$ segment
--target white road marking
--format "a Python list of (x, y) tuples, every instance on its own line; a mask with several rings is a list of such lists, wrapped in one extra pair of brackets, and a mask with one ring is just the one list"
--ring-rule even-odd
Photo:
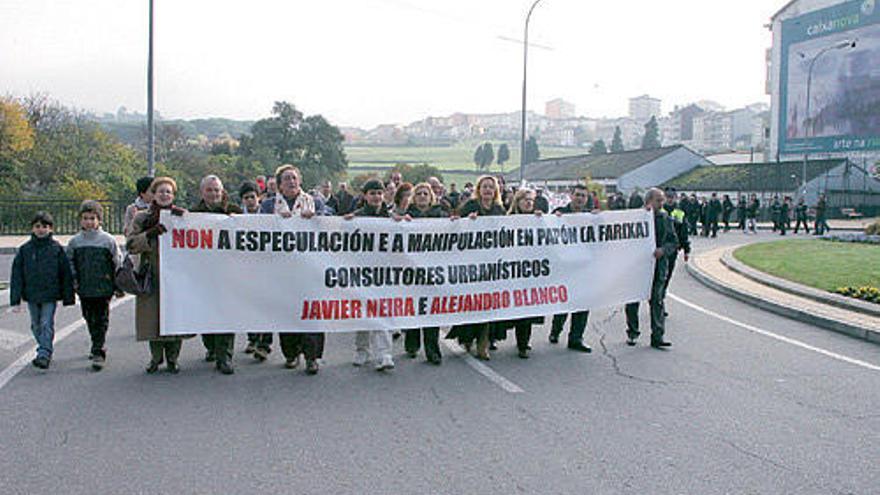
[(30, 339), (31, 335), (8, 330), (0, 329), (0, 349), (9, 350), (13, 350), (20, 346)]
[[(32, 350), (30, 352), (23, 354), (6, 368), (0, 372), (0, 390), (2, 390), (9, 382), (13, 378), (29, 364), (32, 359)], [(55, 333), (54, 345), (57, 345), (75, 331), (87, 325), (83, 319), (78, 320), (63, 328)], [(129, 302), (135, 298), (129, 295), (121, 299), (115, 299), (110, 306), (111, 311), (120, 305)]]
[(523, 389), (514, 383), (499, 374), (458, 347), (441, 338), (442, 343), (446, 349), (462, 358), (469, 366), (489, 380), (507, 392), (512, 393), (524, 393)]
[(710, 316), (752, 332), (767, 337), (813, 352), (820, 354), (833, 359), (851, 364), (867, 369), (875, 371), (880, 371), (880, 366), (836, 353), (787, 337), (773, 333), (768, 331), (730, 318), (714, 312), (684, 299), (670, 292), (668, 296), (678, 302), (690, 308)]

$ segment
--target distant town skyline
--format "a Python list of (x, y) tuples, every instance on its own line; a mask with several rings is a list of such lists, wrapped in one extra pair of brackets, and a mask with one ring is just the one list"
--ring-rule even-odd
[[(309, 114), (322, 114), (337, 125), (367, 128), (389, 123), (401, 124), (457, 112), (480, 114), (503, 113), (518, 110), (522, 65), (521, 37), (526, 0), (469, 2), (465, 0), (329, 0), (318, 3), (256, 1), (245, 7), (231, 0), (175, 2), (156, 0), (156, 105), (167, 119), (220, 118), (255, 120), (269, 115), (273, 101), (287, 100)], [(764, 25), (784, 1), (746, 0), (732, 4), (696, 1), (585, 4), (564, 0), (547, 0), (538, 7), (532, 20), (528, 109), (543, 114), (544, 103), (559, 97), (576, 105), (578, 116), (614, 117), (627, 115), (629, 97), (647, 94), (663, 100), (663, 113), (693, 101), (712, 99), (732, 109), (765, 100), (765, 53), (771, 37)], [(0, 67), (0, 92), (18, 95), (43, 92), (65, 104), (98, 114), (115, 112), (120, 105), (141, 113), (145, 112), (146, 0), (95, 0), (86, 4), (45, 0), (5, 0), (0, 7)]]

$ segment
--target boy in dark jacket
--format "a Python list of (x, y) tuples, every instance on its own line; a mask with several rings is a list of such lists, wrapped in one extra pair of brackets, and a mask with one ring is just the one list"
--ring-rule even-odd
[(102, 230), (103, 208), (97, 201), (87, 200), (81, 204), (79, 216), (82, 230), (71, 239), (66, 248), (66, 253), (70, 263), (75, 289), (80, 298), (82, 314), (87, 324), (91, 340), (90, 360), (95, 371), (103, 369), (106, 359), (106, 350), (104, 346), (109, 324), (110, 301), (115, 293), (120, 294), (115, 290), (114, 277), (116, 270), (122, 264), (122, 255), (117, 243), (113, 236)]
[(48, 212), (38, 212), (32, 220), (32, 238), (21, 246), (13, 261), (11, 277), (10, 304), (14, 307), (18, 307), (22, 300), (26, 301), (31, 319), (31, 329), (38, 345), (37, 356), (31, 363), (36, 367), (44, 370), (49, 367), (53, 352), (54, 330), (54, 318), (58, 300), (62, 300), (65, 306), (73, 305), (75, 301), (72, 277), (68, 260), (61, 245), (52, 238), (53, 220)]

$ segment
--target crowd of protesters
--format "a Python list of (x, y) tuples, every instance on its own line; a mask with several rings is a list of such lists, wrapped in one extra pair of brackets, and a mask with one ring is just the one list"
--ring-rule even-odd
[[(147, 342), (151, 356), (145, 371), (156, 374), (163, 363), (170, 374), (179, 372), (178, 360), (185, 337), (159, 335), (159, 273), (158, 238), (167, 232), (159, 217), (163, 209), (176, 216), (196, 212), (236, 215), (262, 214), (305, 218), (335, 215), (357, 223), (359, 217), (380, 217), (395, 221), (419, 221), (425, 218), (477, 219), (482, 216), (528, 215), (592, 215), (603, 209), (645, 209), (653, 212), (656, 237), (655, 266), (650, 301), (651, 346), (660, 349), (672, 346), (665, 337), (665, 294), (680, 251), (688, 261), (691, 235), (716, 236), (720, 228), (727, 232), (734, 217), (740, 222), (740, 229), (754, 229), (759, 200), (740, 198), (735, 206), (728, 196), (700, 198), (652, 188), (643, 196), (637, 192), (627, 197), (614, 193), (604, 206), (597, 192), (579, 183), (564, 196), (526, 187), (508, 187), (500, 177), (483, 176), (459, 190), (454, 183), (448, 189), (436, 176), (415, 184), (406, 182), (399, 172), (392, 172), (388, 180), (368, 179), (357, 192), (340, 182), (334, 192), (332, 183), (326, 180), (310, 191), (303, 190), (301, 173), (294, 165), (281, 165), (272, 177), (258, 177), (229, 192), (218, 176), (209, 175), (200, 180), (200, 202), (188, 210), (177, 205), (177, 186), (174, 179), (145, 177), (137, 181), (138, 196), (125, 212), (126, 253), (141, 273), (150, 273), (155, 286), (136, 297), (136, 339)], [(91, 359), (94, 370), (103, 369), (106, 359), (105, 338), (109, 322), (109, 303), (114, 295), (121, 296), (113, 281), (124, 260), (112, 236), (101, 230), (102, 208), (95, 200), (82, 203), (80, 217), (82, 229), (65, 250), (52, 238), (52, 217), (42, 211), (32, 219), (33, 236), (20, 250), (13, 263), (11, 295), (13, 307), (26, 300), (38, 349), (33, 365), (45, 369), (51, 363), (56, 301), (72, 305), (78, 292), (91, 338)], [(414, 359), (423, 347), (427, 362), (438, 366), (442, 361), (438, 326), (387, 331), (356, 331), (353, 365), (364, 366), (371, 362), (379, 371), (393, 370), (392, 341), (402, 333), (406, 355)], [(453, 326), (445, 336), (485, 361), (513, 329), (517, 356), (526, 360), (530, 356), (532, 327), (544, 323), (544, 316), (504, 321), (487, 321)], [(325, 333), (279, 333), (277, 338), (286, 368), (299, 368), (302, 358), (307, 374), (318, 374), (324, 353)], [(571, 314), (546, 315), (552, 321), (549, 342), (557, 345), (568, 321), (567, 349), (588, 354), (592, 349), (583, 341), (590, 311), (578, 311)], [(220, 373), (232, 375), (235, 333), (202, 335), (206, 361), (213, 362)], [(273, 333), (249, 333), (243, 351), (259, 362), (267, 361), (273, 345)], [(792, 208), (788, 199), (779, 208), (777, 227), (784, 234), (788, 226), (785, 220), (793, 213), (799, 221), (795, 227), (806, 226), (805, 207)], [(626, 304), (627, 345), (635, 345), (639, 336), (638, 303)], [(181, 301), (177, 294), (165, 300)]]
[[(665, 189), (666, 198), (665, 207), (670, 214), (678, 210), (689, 235), (716, 238), (719, 232), (730, 232), (732, 228), (747, 234), (757, 234), (757, 223), (762, 210), (761, 202), (756, 194), (739, 195), (735, 202), (728, 193), (719, 197), (718, 193), (712, 193), (708, 197), (703, 195), (678, 193), (672, 189)], [(827, 202), (823, 193), (814, 207), (810, 208), (801, 197), (795, 205), (790, 196), (774, 196), (767, 208), (770, 217), (771, 231), (783, 236), (788, 232), (810, 234), (809, 220), (812, 212), (814, 220), (813, 231), (815, 235), (822, 235), (830, 230), (827, 221)], [(628, 199), (618, 192), (608, 197), (608, 208), (612, 210), (641, 207), (641, 196), (635, 191)], [(792, 231), (792, 222), (795, 226)]]

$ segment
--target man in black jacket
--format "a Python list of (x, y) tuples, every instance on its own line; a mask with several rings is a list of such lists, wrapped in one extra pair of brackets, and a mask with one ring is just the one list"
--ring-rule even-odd
[[(208, 175), (201, 180), (200, 187), (201, 200), (196, 207), (192, 208), (191, 212), (230, 214), (243, 214), (242, 208), (229, 202), (228, 196), (220, 179), (215, 175)], [(235, 333), (226, 333), (222, 334), (203, 334), (201, 338), (206, 349), (206, 361), (215, 361), (217, 370), (224, 374), (233, 374), (232, 358), (234, 347)]]
[[(666, 348), (671, 346), (670, 342), (664, 340), (665, 327), (664, 304), (665, 286), (668, 275), (668, 266), (669, 258), (677, 252), (678, 242), (668, 215), (662, 208), (665, 198), (662, 190), (652, 187), (647, 193), (645, 199), (645, 208), (653, 212), (656, 248), (653, 254), (655, 259), (655, 265), (649, 303), (651, 320), (651, 346), (655, 348)], [(634, 346), (639, 335), (639, 302), (626, 304), (625, 309), (627, 328), (627, 345)]]
[[(583, 342), (583, 336), (589, 317), (589, 311), (578, 311), (571, 314), (571, 321), (567, 345), (568, 349), (586, 353), (590, 353), (592, 349)], [(582, 183), (574, 186), (569, 204), (565, 206), (556, 208), (553, 213), (557, 215), (579, 213), (589, 213), (587, 202), (589, 198), (589, 193), (586, 187)], [(554, 315), (552, 322), (552, 326), (549, 338), (551, 344), (557, 344), (565, 322), (569, 315), (565, 313)]]

